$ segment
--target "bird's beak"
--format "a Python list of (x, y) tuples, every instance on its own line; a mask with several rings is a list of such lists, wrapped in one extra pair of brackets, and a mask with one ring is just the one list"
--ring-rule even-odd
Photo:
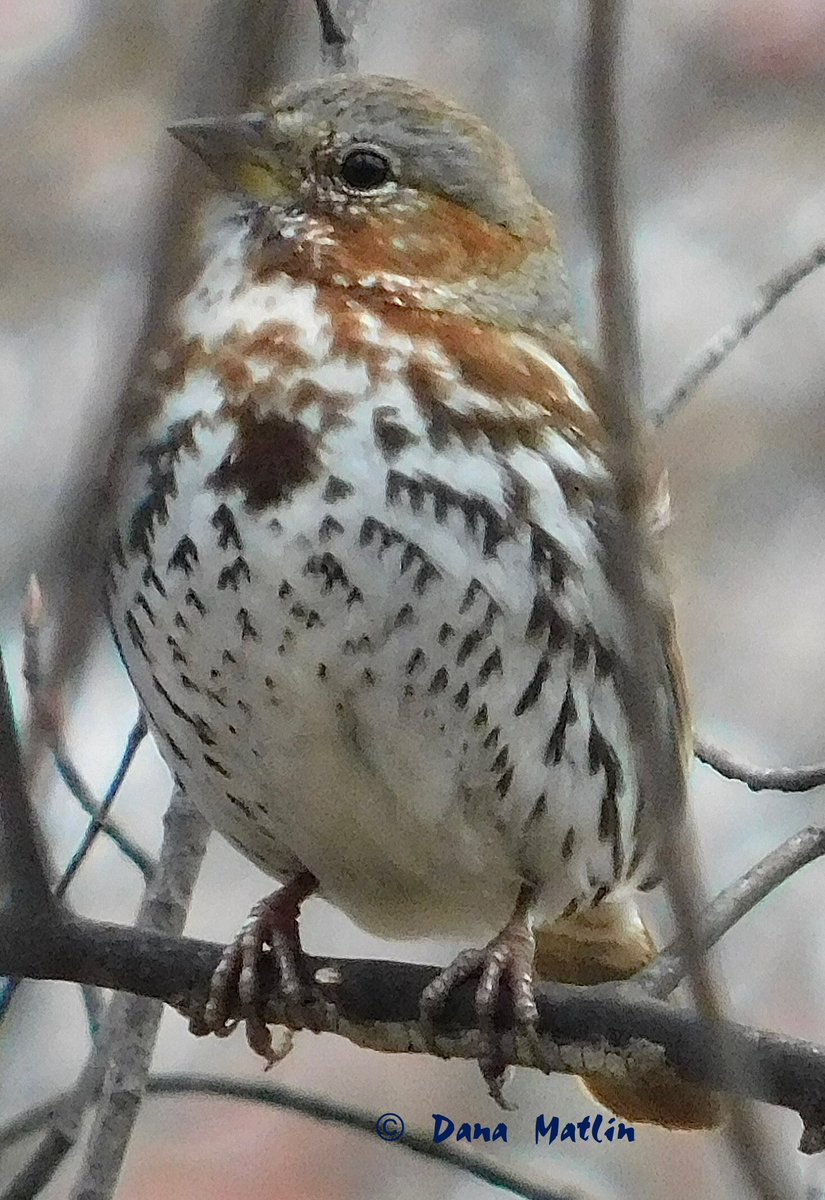
[(285, 164), (269, 120), (264, 113), (251, 113), (239, 116), (216, 118), (201, 118), (177, 122), (167, 127), (168, 131), (183, 145), (197, 154), (224, 185), (268, 203), (282, 203), (289, 200), (295, 186)]

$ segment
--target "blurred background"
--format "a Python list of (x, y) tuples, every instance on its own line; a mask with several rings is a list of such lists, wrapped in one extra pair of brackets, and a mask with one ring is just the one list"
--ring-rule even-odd
[[(144, 315), (153, 234), (176, 152), (164, 131), (167, 121), (228, 103), (221, 84), (238, 48), (213, 39), (223, 0), (0, 0), (0, 239), (4, 277), (0, 297), (0, 630), (19, 686), (19, 613), (26, 577), (43, 559), (73, 466), (116, 397)], [(627, 182), (640, 296), (646, 398), (654, 407), (691, 353), (747, 304), (761, 282), (825, 236), (825, 9), (819, 0), (635, 0), (630, 5), (624, 98)], [(660, 435), (674, 494), (670, 557), (698, 729), (751, 762), (795, 764), (825, 758), (825, 270), (782, 304)], [(574, 0), (374, 0), (359, 37), (362, 69), (404, 75), (450, 93), (512, 141), (538, 193), (558, 216), (581, 327), (593, 335), (592, 260), (584, 229), (576, 113), (576, 71), (584, 6)], [(217, 1099), (149, 1099), (143, 1111), (117, 1194), (123, 1200), (157, 1197), (263, 1200), (434, 1197), (480, 1200), (493, 1189), (367, 1136)], [(591, 1196), (643, 1200), (743, 1195), (718, 1136), (639, 1130), (634, 1145), (532, 1147), (531, 1131), (537, 1111), (577, 1120), (595, 1107), (572, 1080), (520, 1072), (512, 1088), (511, 1144), (483, 1147), (486, 1154), (541, 1181), (580, 1182)], [(821, 864), (792, 879), (728, 936), (720, 953), (733, 1015), (742, 1021), (825, 1042), (825, 947)], [(277, 1079), (430, 1129), (433, 1111), (494, 1124), (500, 1116), (471, 1064), (379, 1056), (328, 1036), (303, 1034)], [(0, 1032), (0, 1122), (72, 1083), (86, 1054), (85, 1020), (77, 989), (56, 983), (23, 986)], [(825, 796), (755, 795), (696, 766), (691, 795), (710, 887), (716, 890), (798, 828), (821, 820)], [(136, 700), (107, 640), (95, 648), (70, 716), (70, 751), (101, 795), (136, 713)], [(187, 931), (225, 941), (266, 886), (264, 877), (215, 837), (198, 888)], [(376, 942), (318, 900), (304, 907), (304, 943), (310, 952), (448, 961), (456, 946)], [(283, 0), (261, 34), (273, 81), (319, 73), (318, 34), (311, 0)], [(140, 875), (102, 838), (70, 894), (79, 911), (131, 921), (140, 895)], [(164, 1018), (155, 1066), (261, 1078), (243, 1039), (194, 1041), (171, 1011)], [(155, 853), (170, 779), (149, 742), (141, 750), (116, 808), (122, 824)], [(797, 1156), (798, 1118), (766, 1108), (767, 1136), (803, 1197), (825, 1187), (825, 1163)], [(74, 799), (56, 782), (42, 798), (41, 813), (57, 864), (68, 859), (86, 824)], [(175, 186), (184, 211), (198, 202), (201, 177), (182, 170)], [(71, 1160), (45, 1196), (66, 1196), (74, 1164)]]

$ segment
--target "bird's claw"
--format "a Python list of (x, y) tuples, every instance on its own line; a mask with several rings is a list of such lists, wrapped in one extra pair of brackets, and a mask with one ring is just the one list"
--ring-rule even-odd
[(478, 975), (474, 1004), (480, 1037), (479, 1066), (492, 1097), (505, 1109), (512, 1107), (504, 1099), (502, 1091), (506, 1078), (507, 1065), (503, 1050), (501, 1031), (495, 1023), (503, 984), (509, 990), (515, 1030), (529, 1039), (537, 1066), (544, 1062), (538, 1030), (538, 1011), (535, 998), (533, 975), (534, 940), (528, 921), (518, 915), (483, 948), (465, 950), (423, 990), (420, 1000), (421, 1024), (434, 1046), (434, 1025), (451, 992), (472, 977)]
[(252, 1050), (265, 1060), (267, 1070), (283, 1058), (290, 1045), (288, 1039), (284, 1049), (276, 1051), (264, 1016), (265, 998), (261, 982), (262, 964), (271, 959), (274, 963), (281, 997), (288, 1003), (299, 1003), (303, 998), (304, 988), (301, 965), (301, 951), (297, 920), (300, 901), (288, 885), (255, 905), (236, 936), (226, 947), (211, 979), (208, 995), (202, 1005), (188, 1014), (190, 1031), (197, 1036), (212, 1034), (218, 1037), (228, 1037), (240, 1022), (244, 1023), (247, 1042)]

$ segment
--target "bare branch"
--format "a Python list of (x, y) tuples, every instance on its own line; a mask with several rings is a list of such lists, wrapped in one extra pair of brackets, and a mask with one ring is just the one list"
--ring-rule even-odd
[(737, 762), (726, 750), (706, 740), (700, 740), (695, 743), (694, 753), (698, 760), (726, 778), (743, 782), (751, 791), (771, 790), (790, 793), (802, 793), (825, 785), (825, 763), (795, 768), (787, 767), (765, 768), (755, 767)]
[(109, 813), (135, 755), (147, 732), (146, 720), (140, 715), (129, 734), (120, 763), (101, 803), (97, 806), (79, 773), (60, 745), (55, 748), (55, 761), (64, 780), (92, 818), (82, 838), (58, 883), (55, 894), (58, 898), (62, 897), (88, 854), (98, 835), (104, 830), (118, 847), (140, 870), (148, 883), (154, 875), (155, 865), (137, 845), (111, 821)]
[(694, 357), (651, 415), (653, 425), (659, 427), (688, 402), (711, 374), (780, 302), (811, 274), (825, 264), (825, 243), (819, 243), (805, 256), (781, 271), (760, 287), (756, 298), (735, 321), (719, 330)]
[(52, 912), (54, 904), (48, 880), (39, 832), (32, 814), (9, 688), (0, 651), (0, 817), (4, 870), (10, 893), (4, 902), (33, 917), (43, 918)]
[[(697, 940), (701, 948), (707, 950), (717, 943), (733, 926), (774, 890), (803, 867), (825, 854), (825, 828), (809, 827), (793, 835), (718, 895), (707, 909), (701, 922)], [(687, 973), (684, 940), (678, 937), (657, 956), (655, 960), (634, 977), (634, 982), (641, 986), (651, 995), (663, 999), (675, 989)]]
[[(669, 1067), (686, 1079), (800, 1112), (810, 1130), (825, 1126), (825, 1047), (727, 1022), (717, 1023), (651, 998), (632, 982), (591, 986), (543, 985), (537, 990), (542, 1048), (551, 1070), (577, 1074), (600, 1071), (622, 1076), (653, 1065)], [(0, 969), (22, 976), (91, 983), (164, 1000), (182, 1010), (203, 1001), (223, 948), (217, 944), (68, 917), (63, 925), (30, 928), (5, 922), (0, 930)], [(262, 974), (269, 1023), (335, 1033), (363, 1047), (394, 1053), (429, 1053), (431, 1044), (419, 1021), (419, 995), (440, 969), (420, 964), (307, 957), (307, 968), (314, 980), (311, 1002), (302, 1007), (283, 1001), (274, 989), (272, 972)], [(476, 1058), (479, 1050), (472, 982), (451, 996), (435, 1038), (435, 1051), (442, 1057)], [(503, 1046), (507, 1061), (516, 1065), (535, 1067), (531, 1043), (506, 1033), (511, 1014), (503, 1012)], [(721, 1040), (743, 1068), (732, 1081), (717, 1048)]]
[[(31, 721), (35, 732), (50, 746), (54, 746), (60, 738), (63, 727), (63, 711), (59, 696), (47, 686), (44, 674), (42, 656), (42, 634), (46, 619), (45, 604), (37, 575), (31, 574), (22, 610), (23, 652), (23, 675), (27, 688), (31, 712)], [(30, 762), (29, 769), (32, 774), (35, 764)]]
[[(597, 280), (603, 342), (604, 387), (599, 398), (599, 415), (612, 443), (611, 465), (623, 519), (612, 536), (607, 562), (614, 593), (625, 614), (627, 674), (622, 697), (633, 741), (639, 748), (639, 791), (648, 812), (642, 814), (655, 822), (657, 848), (680, 928), (688, 939), (701, 911), (699, 879), (694, 839), (686, 824), (686, 785), (679, 752), (679, 733), (658, 699), (670, 692), (662, 650), (667, 614), (654, 615), (647, 580), (659, 564), (647, 533), (647, 494), (640, 400), (640, 379), (634, 291), (622, 211), (617, 107), (616, 58), (619, 41), (622, 5), (616, 0), (591, 0), (589, 38), (582, 71), (587, 193), (592, 207), (591, 223), (600, 258)], [(689, 955), (701, 1006), (717, 1017), (715, 994), (696, 949)]]
[[(62, 896), (101, 831), (107, 834), (125, 856), (133, 862), (148, 880), (151, 876), (155, 865), (136, 843), (112, 821), (108, 814), (147, 730), (143, 715), (139, 715), (127, 740), (122, 757), (102, 804), (98, 803), (69, 756), (66, 748), (62, 698), (57, 688), (51, 686), (43, 670), (42, 636), (46, 620), (46, 608), (38, 579), (32, 574), (22, 611), (23, 642), (23, 676), (27, 685), (32, 724), (41, 737), (35, 741), (35, 752), (44, 744), (50, 748), (58, 772), (72, 793), (92, 820), (83, 840), (77, 849), (59, 882), (55, 893), (58, 899)], [(36, 763), (29, 761), (29, 772), (33, 772)]]
[(323, 47), (332, 52), (337, 48), (343, 47), (346, 42), (346, 36), (337, 21), (331, 7), (329, 0), (315, 0), (318, 16)]
[[(149, 1077), (146, 1088), (147, 1094), (159, 1097), (184, 1095), (207, 1096), (260, 1104), (301, 1114), (315, 1120), (375, 1135), (376, 1127), (375, 1114), (285, 1086), (219, 1077), (182, 1074), (163, 1074)], [(433, 1143), (431, 1135), (407, 1130), (401, 1139), (390, 1144), (466, 1173), (527, 1200), (586, 1200), (583, 1192), (566, 1188), (562, 1190), (537, 1183), (470, 1153), (459, 1151), (447, 1145)], [(71, 1097), (73, 1093), (65, 1093), (52, 1101), (36, 1106), (0, 1129), (0, 1150), (42, 1128), (56, 1109)]]
[[(78, 1200), (108, 1200), (113, 1194), (141, 1102), (163, 1009), (159, 1000), (121, 993), (110, 1004), (101, 1054), (107, 1064), (95, 1124), (86, 1150), (84, 1166), (72, 1195)], [(181, 934), (185, 922), (190, 900), (205, 851), (210, 827), (185, 795), (175, 792), (164, 819), (164, 836), (157, 870), (139, 911), (138, 927), (169, 934)]]
[(370, 0), (315, 0), (321, 35), (321, 52), (323, 64), (333, 71), (356, 71), (358, 67), (358, 51), (355, 35), (356, 27), (363, 22)]
[[(42, 1120), (21, 1129), (19, 1136), (35, 1132), (48, 1124), (48, 1130), (32, 1156), (3, 1192), (0, 1200), (33, 1200), (50, 1181), (80, 1136), (84, 1114), (98, 1093), (105, 1065), (100, 1055), (92, 1054), (74, 1088), (58, 1097), (48, 1106), (41, 1106)], [(0, 1138), (0, 1151), (13, 1140)]]
[[(590, 0), (588, 33), (583, 72), (583, 98), (586, 191), (591, 207), (591, 223), (599, 259), (597, 282), (605, 384), (597, 398), (598, 412), (612, 448), (611, 463), (621, 517), (607, 547), (606, 571), (625, 618), (626, 669), (621, 698), (637, 754), (641, 815), (654, 822), (658, 856), (680, 933), (697, 1006), (719, 1027), (722, 1009), (713, 977), (696, 935), (702, 906), (702, 891), (695, 838), (687, 817), (686, 785), (675, 713), (660, 700), (669, 694), (669, 681), (661, 647), (669, 616), (663, 611), (654, 613), (657, 555), (648, 532), (646, 471), (635, 299), (622, 200), (617, 70), (624, 6), (620, 0)], [(743, 1172), (763, 1199), (783, 1197), (783, 1183), (765, 1161), (754, 1119), (741, 1105), (733, 1108), (728, 1128), (730, 1143)], [(741, 1061), (720, 1038), (715, 1052), (729, 1091), (742, 1092), (755, 1082), (744, 1075)]]

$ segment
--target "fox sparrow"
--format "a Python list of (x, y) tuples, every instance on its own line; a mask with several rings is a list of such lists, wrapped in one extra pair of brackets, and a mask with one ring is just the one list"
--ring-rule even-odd
[[(365, 928), (385, 936), (459, 936), (484, 946), (462, 954), (422, 995), (422, 1014), (431, 1022), (451, 987), (476, 973), (482, 1068), (495, 1093), (502, 1073), (493, 1019), (501, 988), (509, 989), (517, 1021), (528, 1030), (536, 1020), (533, 974), (581, 983), (630, 975), (654, 953), (633, 901), (634, 890), (655, 884), (655, 855), (623, 703), (623, 621), (605, 569), (604, 534), (617, 515), (603, 432), (589, 400), (598, 380), (569, 325), (564, 276), (551, 215), (534, 199), (508, 147), (471, 115), (407, 83), (389, 78), (339, 76), (289, 88), (257, 111), (237, 118), (189, 120), (171, 131), (214, 170), (229, 200), (205, 237), (203, 273), (181, 301), (165, 347), (155, 357), (131, 443), (109, 574), (111, 619), (126, 663), (170, 769), (217, 830), (284, 886), (256, 907), (216, 972), (199, 1031), (226, 1032), (237, 990), (251, 1045), (271, 1057), (270, 1037), (258, 1013), (255, 966), (268, 945), (288, 996), (302, 989), (297, 920), (301, 901), (315, 890)], [(627, 1116), (689, 1126), (707, 1121), (700, 1094), (641, 1079), (636, 1087), (593, 1083), (594, 1091)], [(675, 684), (662, 699), (687, 734), (669, 613), (662, 603), (661, 650)]]

